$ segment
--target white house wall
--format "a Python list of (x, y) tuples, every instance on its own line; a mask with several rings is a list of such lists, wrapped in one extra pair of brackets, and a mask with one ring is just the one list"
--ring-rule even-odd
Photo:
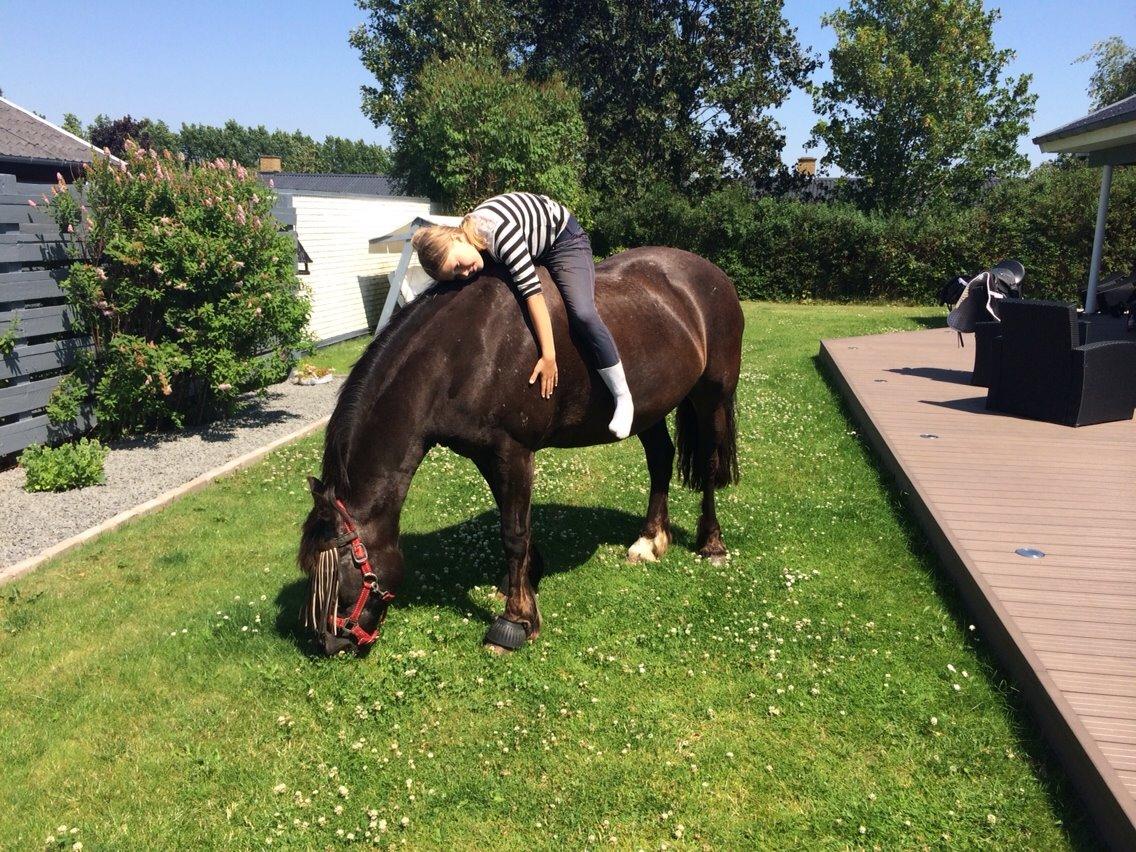
[(399, 254), (370, 254), (367, 240), (392, 231), (419, 215), (431, 213), (431, 205), (427, 200), (309, 193), (290, 193), (296, 216), (296, 234), (311, 259), (310, 274), (300, 278), (310, 289), (312, 304), (310, 327), (318, 341), (335, 340), (372, 330), (378, 320), (388, 288), (387, 275), (397, 267)]

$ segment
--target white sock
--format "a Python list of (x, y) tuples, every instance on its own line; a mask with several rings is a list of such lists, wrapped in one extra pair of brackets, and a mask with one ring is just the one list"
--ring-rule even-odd
[(598, 370), (599, 374), (615, 400), (615, 413), (607, 428), (619, 439), (625, 439), (630, 433), (634, 412), (632, 397), (626, 381), (623, 367), (621, 361), (610, 367)]

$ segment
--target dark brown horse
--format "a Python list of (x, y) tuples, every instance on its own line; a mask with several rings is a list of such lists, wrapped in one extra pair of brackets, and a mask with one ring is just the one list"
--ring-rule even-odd
[[(553, 397), (545, 400), (527, 379), (539, 351), (501, 267), (489, 266), (474, 280), (437, 285), (400, 312), (363, 354), (346, 380), (327, 429), (321, 481), (310, 479), (314, 505), (303, 526), (299, 564), (312, 579), (303, 617), (325, 654), (370, 645), (403, 578), (403, 559), (399, 547), (399, 516), (413, 475), (430, 446), (441, 444), (471, 459), (485, 477), (498, 505), (507, 568), (505, 612), (488, 631), (484, 642), (494, 650), (515, 649), (540, 632), (536, 590), (543, 564), (531, 537), (530, 512), (535, 452), (544, 447), (576, 447), (610, 442), (611, 397), (572, 341), (562, 300), (543, 267), (539, 270), (553, 325), (560, 380)], [(628, 559), (656, 561), (671, 541), (667, 501), (675, 454), (665, 418), (675, 408), (679, 474), (684, 484), (703, 493), (696, 543), (699, 554), (717, 562), (727, 554), (715, 512), (714, 490), (738, 480), (734, 399), (739, 376), (743, 318), (734, 284), (718, 267), (699, 256), (672, 248), (650, 247), (626, 251), (597, 265), (596, 306), (617, 342), (635, 403), (634, 431), (645, 448), (651, 488), (646, 518)]]

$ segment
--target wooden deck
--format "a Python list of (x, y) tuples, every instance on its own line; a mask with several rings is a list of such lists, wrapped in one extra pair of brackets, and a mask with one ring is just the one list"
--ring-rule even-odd
[[(1021, 689), (1043, 732), (1066, 768), (1106, 842), (1118, 848), (1136, 849), (1136, 420), (1073, 428), (986, 412), (984, 388), (969, 385), (974, 348), (959, 349), (954, 331), (936, 329), (821, 341), (820, 358), (878, 454), (894, 476), (959, 589), (976, 626)], [(1023, 546), (1044, 551), (1044, 558), (1024, 558), (1014, 552)]]

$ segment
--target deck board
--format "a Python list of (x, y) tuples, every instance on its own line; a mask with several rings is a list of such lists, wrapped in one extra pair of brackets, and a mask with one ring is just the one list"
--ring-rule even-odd
[[(953, 331), (934, 329), (822, 341), (820, 357), (860, 427), (894, 477), (958, 588), (972, 618), (1022, 692), (1041, 729), (1069, 773), (1106, 842), (1119, 848), (1136, 848), (1136, 420), (1074, 428), (986, 412), (985, 389), (969, 385), (974, 349), (960, 349)], [(1045, 551), (1043, 559), (1025, 559), (1014, 552), (1023, 545)]]

